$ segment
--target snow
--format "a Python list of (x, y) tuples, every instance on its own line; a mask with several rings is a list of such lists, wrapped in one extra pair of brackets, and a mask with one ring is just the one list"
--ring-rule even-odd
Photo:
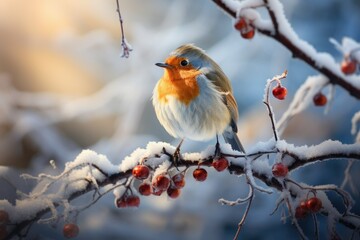
[[(360, 143), (350, 144), (344, 144), (339, 141), (327, 140), (317, 145), (296, 147), (292, 144), (287, 143), (285, 140), (281, 140), (276, 143), (276, 147), (279, 151), (283, 152), (287, 152), (296, 155), (300, 161), (306, 161), (315, 157), (322, 157), (328, 155), (334, 155), (342, 153), (345, 155), (356, 154), (360, 154)], [(296, 159), (293, 159), (288, 163), (291, 164)]]
[(66, 163), (64, 172), (65, 171), (66, 172), (79, 166), (86, 165), (90, 165), (92, 164), (97, 166), (104, 171), (111, 174), (117, 172), (117, 168), (109, 161), (105, 155), (99, 154), (91, 150), (83, 150), (76, 158), (73, 162)]

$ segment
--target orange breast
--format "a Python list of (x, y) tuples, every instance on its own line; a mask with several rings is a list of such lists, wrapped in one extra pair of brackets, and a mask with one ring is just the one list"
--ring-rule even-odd
[(158, 91), (158, 96), (160, 101), (165, 103), (168, 101), (167, 97), (172, 96), (176, 98), (181, 102), (187, 105), (194, 99), (199, 95), (200, 91), (199, 87), (197, 83), (196, 76), (201, 72), (195, 69), (179, 69), (174, 68), (170, 69), (165, 69), (164, 76), (160, 80), (157, 91)]

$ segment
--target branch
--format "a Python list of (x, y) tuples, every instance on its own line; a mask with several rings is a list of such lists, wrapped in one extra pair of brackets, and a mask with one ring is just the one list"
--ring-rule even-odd
[[(102, 188), (114, 186), (118, 184), (123, 185), (132, 175), (132, 169), (139, 164), (146, 164), (154, 173), (151, 177), (158, 173), (169, 173), (175, 171), (175, 167), (169, 164), (169, 155), (174, 153), (176, 148), (166, 143), (158, 143), (150, 142), (146, 149), (140, 149), (136, 150), (129, 156), (125, 158), (120, 166), (114, 166), (103, 155), (99, 155), (89, 150), (84, 151), (72, 162), (68, 163), (63, 173), (58, 176), (62, 177), (50, 177), (41, 173), (42, 178), (38, 177), (39, 185), (43, 185), (46, 189), (37, 189), (43, 194), (39, 196), (35, 193), (24, 199), (17, 201), (28, 201), (27, 204), (37, 206), (38, 208), (31, 209), (24, 215), (19, 214), (13, 215), (14, 212), (18, 211), (17, 206), (13, 206), (5, 200), (0, 201), (0, 208), (5, 210), (9, 213), (12, 227), (7, 237), (9, 239), (20, 233), (30, 225), (42, 219), (44, 215), (52, 212), (60, 206), (64, 206), (64, 200), (69, 203), (73, 200), (93, 191), (100, 191)], [(298, 167), (308, 163), (314, 159), (339, 158), (347, 158), (351, 157), (360, 161), (360, 149), (358, 145), (346, 145), (336, 142), (328, 141), (319, 145), (306, 148), (304, 147), (294, 147), (281, 140), (274, 151), (268, 151), (273, 142), (272, 140), (267, 146), (257, 147), (257, 150), (244, 155), (230, 149), (229, 145), (222, 146), (223, 154), (229, 162), (228, 170), (231, 174), (240, 175), (244, 174), (247, 169), (247, 165), (251, 163), (252, 176), (266, 184), (268, 187), (283, 191), (283, 187), (282, 180), (274, 177), (271, 172), (271, 167), (264, 168), (264, 163), (257, 165), (260, 156), (267, 160), (269, 154), (274, 155), (281, 153), (293, 157), (293, 162), (289, 164), (289, 169), (293, 170)], [(180, 156), (177, 165), (178, 168), (184, 168), (204, 166), (210, 167), (214, 158), (214, 147), (210, 147), (199, 153), (187, 153)], [(352, 216), (347, 215), (340, 217), (338, 221), (351, 229), (359, 229), (357, 218)], [(309, 151), (316, 147), (323, 150), (316, 155), (313, 155), (308, 162), (304, 157), (303, 151)], [(55, 193), (50, 191), (49, 184), (43, 184), (42, 181), (57, 181), (58, 184), (63, 183), (63, 187), (57, 188)], [(73, 179), (81, 179), (80, 173), (84, 174), (84, 179), (89, 179), (89, 166), (93, 166), (91, 180), (82, 181), (79, 188), (79, 181), (73, 181)], [(52, 202), (51, 206), (39, 205), (37, 201), (42, 201), (46, 199)], [(290, 196), (296, 197), (298, 193), (295, 190)], [(103, 193), (98, 192), (101, 197), (108, 191), (104, 190)], [(329, 214), (325, 208), (323, 214), (327, 215)], [(98, 201), (97, 197), (92, 201)], [(161, 149), (166, 149), (166, 153)], [(79, 210), (88, 208), (83, 207)]]
[[(280, 24), (279, 17), (275, 11), (271, 7), (268, 0), (264, 0), (265, 6), (268, 11), (274, 25), (275, 32), (261, 26), (257, 26), (254, 22), (253, 25), (258, 31), (264, 35), (272, 38), (280, 43), (286, 47), (292, 54), (294, 58), (298, 58), (304, 61), (310, 66), (325, 75), (329, 79), (330, 83), (340, 86), (349, 92), (349, 94), (358, 99), (360, 99), (360, 89), (353, 85), (346, 79), (344, 75), (340, 75), (339, 72), (335, 72), (332, 68), (321, 62), (317, 59), (314, 59), (312, 55), (306, 50), (314, 49), (311, 45), (297, 38), (296, 34), (292, 31), (287, 35), (292, 35), (292, 38), (288, 37), (285, 33), (281, 32), (281, 28)], [(236, 18), (239, 11), (237, 1), (232, 4), (225, 4), (225, 0), (211, 0), (227, 13), (234, 18)], [(281, 6), (281, 3), (277, 1), (272, 1), (271, 0), (272, 4), (276, 4)], [(282, 19), (287, 23), (288, 23), (284, 16)]]

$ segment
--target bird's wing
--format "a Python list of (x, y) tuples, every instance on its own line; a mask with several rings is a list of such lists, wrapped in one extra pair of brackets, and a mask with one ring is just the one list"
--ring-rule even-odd
[(231, 122), (230, 124), (233, 129), (234, 132), (237, 132), (237, 127), (236, 123), (238, 119), (238, 110), (236, 101), (232, 93), (232, 89), (230, 83), (230, 82), (224, 73), (221, 70), (216, 72), (214, 71), (210, 71), (207, 73), (205, 73), (205, 75), (217, 88), (223, 95), (224, 104), (226, 105), (230, 112), (231, 116)]

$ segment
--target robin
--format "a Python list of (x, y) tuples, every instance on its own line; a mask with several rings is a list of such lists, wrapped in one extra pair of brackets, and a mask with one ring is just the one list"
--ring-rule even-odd
[(181, 46), (173, 51), (164, 63), (156, 63), (157, 66), (164, 68), (164, 74), (154, 87), (152, 101), (157, 117), (161, 124), (169, 134), (176, 138), (181, 138), (181, 141), (175, 152), (179, 154), (181, 144), (185, 138), (195, 140), (204, 141), (216, 137), (217, 141), (215, 154), (220, 154), (218, 139), (218, 134), (222, 134), (226, 142), (230, 144), (234, 150), (246, 153), (237, 136), (237, 125), (238, 113), (237, 104), (233, 94), (231, 84), (229, 80), (217, 63), (213, 60), (201, 49), (191, 44), (187, 44)]

